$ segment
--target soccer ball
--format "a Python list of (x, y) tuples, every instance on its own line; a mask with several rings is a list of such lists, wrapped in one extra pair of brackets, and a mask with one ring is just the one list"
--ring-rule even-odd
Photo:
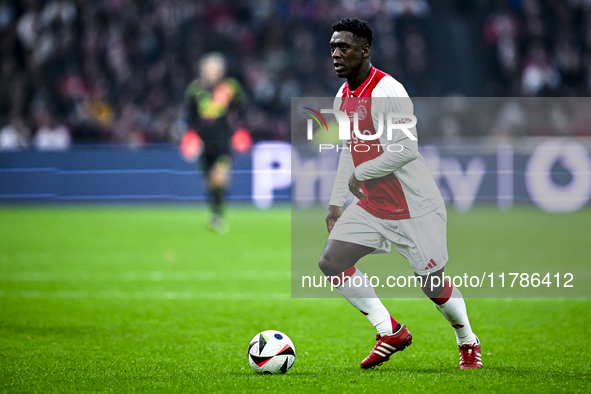
[(266, 330), (256, 335), (251, 341), (248, 347), (248, 360), (254, 371), (260, 374), (284, 374), (290, 369), (294, 362), (296, 354), (294, 345), (288, 336), (281, 332), (273, 330)]

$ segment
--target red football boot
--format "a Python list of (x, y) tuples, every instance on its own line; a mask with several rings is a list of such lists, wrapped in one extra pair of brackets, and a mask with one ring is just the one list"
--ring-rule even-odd
[(477, 337), (477, 342), (473, 344), (466, 343), (459, 346), (459, 352), (460, 358), (459, 369), (475, 369), (482, 368), (481, 353), (481, 347), (479, 341)]
[(404, 324), (396, 333), (388, 335), (380, 336), (379, 333), (376, 337), (377, 342), (376, 344), (370, 353), (360, 364), (361, 368), (366, 369), (375, 367), (389, 360), (391, 355), (398, 351), (402, 351), (412, 343), (412, 335), (406, 327)]

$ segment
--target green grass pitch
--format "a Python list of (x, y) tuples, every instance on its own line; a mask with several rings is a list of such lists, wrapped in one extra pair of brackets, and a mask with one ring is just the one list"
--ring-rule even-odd
[[(290, 294), (290, 211), (288, 207), (261, 211), (247, 207), (231, 207), (227, 215), (232, 227), (227, 234), (213, 234), (206, 229), (207, 211), (202, 207), (90, 207), (5, 207), (0, 209), (0, 392), (9, 392), (239, 392), (326, 392), (330, 393), (425, 392), (590, 392), (591, 300), (585, 299), (467, 299), (472, 326), (482, 341), (484, 369), (460, 372), (453, 331), (426, 298), (384, 299), (385, 304), (396, 318), (411, 329), (414, 344), (377, 369), (362, 372), (358, 365), (373, 346), (375, 332), (366, 319), (343, 299), (291, 299)], [(505, 259), (524, 258), (523, 249), (539, 250), (538, 260), (562, 258), (561, 264), (589, 264), (591, 210), (568, 215), (548, 215), (534, 209), (517, 209), (505, 215), (493, 209), (477, 209), (463, 215), (449, 212), (450, 261), (476, 256), (477, 244), (486, 245), (486, 253), (478, 254), (482, 260), (498, 258), (493, 246), (502, 243)], [(273, 328), (289, 334), (298, 352), (294, 367), (285, 375), (263, 376), (253, 373), (246, 359), (247, 344), (257, 332)], [(536, 231), (524, 236), (524, 221)], [(554, 245), (549, 254), (543, 252), (548, 245)]]

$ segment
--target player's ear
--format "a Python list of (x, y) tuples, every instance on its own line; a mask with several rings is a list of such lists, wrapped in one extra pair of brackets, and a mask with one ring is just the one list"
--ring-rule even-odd
[(362, 57), (365, 58), (369, 58), (370, 52), (370, 45), (368, 44), (364, 44), (362, 48)]

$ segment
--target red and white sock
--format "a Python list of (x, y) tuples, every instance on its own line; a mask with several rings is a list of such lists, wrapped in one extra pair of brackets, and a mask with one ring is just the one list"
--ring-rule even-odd
[(390, 314), (377, 296), (374, 289), (364, 277), (363, 273), (354, 267), (352, 267), (339, 274), (330, 278), (333, 283), (342, 296), (347, 299), (350, 303), (365, 315), (371, 323), (377, 330), (380, 336), (393, 334), (399, 324)]
[(447, 286), (440, 296), (440, 297), (432, 299), (436, 307), (451, 325), (455, 332), (458, 345), (469, 343), (476, 343), (477, 340), (475, 335), (472, 331), (469, 321), (465, 304), (462, 294), (456, 287), (447, 282)]

